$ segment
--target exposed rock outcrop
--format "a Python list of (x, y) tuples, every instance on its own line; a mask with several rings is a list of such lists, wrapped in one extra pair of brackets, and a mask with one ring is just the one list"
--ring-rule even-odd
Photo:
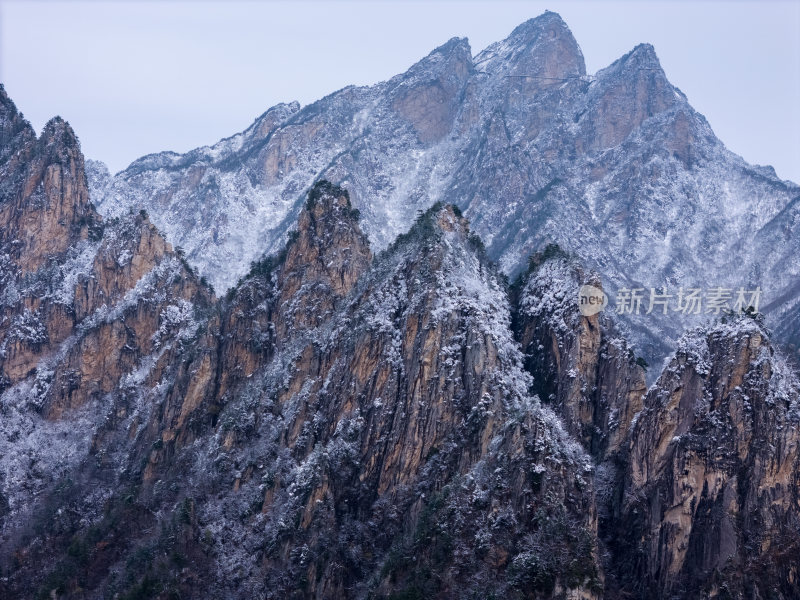
[(351, 207), (347, 190), (320, 181), (310, 192), (305, 209), (300, 215), (297, 228), (284, 250), (278, 256), (267, 256), (252, 264), (250, 273), (228, 295), (228, 302), (222, 313), (224, 343), (221, 351), (219, 396), (224, 396), (230, 380), (249, 376), (272, 357), (276, 347), (282, 346), (297, 330), (313, 328), (329, 319), (341, 300), (348, 295), (358, 279), (369, 267), (372, 257), (368, 241), (357, 225), (358, 211)]
[(603, 288), (596, 274), (586, 273), (573, 257), (568, 256), (556, 246), (550, 246), (546, 251), (532, 257), (529, 270), (521, 279), (518, 294), (517, 335), (526, 356), (526, 367), (533, 375), (534, 391), (561, 414), (569, 431), (599, 460), (618, 451), (624, 443), (634, 417), (641, 409), (646, 388), (644, 369), (635, 363), (633, 353), (608, 316), (603, 311), (586, 317), (579, 310), (579, 292), (585, 284)]
[(753, 316), (727, 317), (728, 321), (688, 334), (660, 377), (645, 395), (644, 373), (604, 312), (584, 317), (578, 310), (578, 290), (585, 284), (602, 287), (596, 275), (588, 274), (558, 247), (531, 258), (531, 267), (518, 286), (516, 332), (526, 353), (526, 365), (534, 376), (534, 389), (561, 414), (568, 428), (598, 460), (595, 482), (601, 548), (605, 557), (605, 598), (640, 598), (685, 597), (737, 598), (767, 596), (794, 598), (800, 591), (800, 581), (792, 558), (800, 541), (796, 534), (800, 513), (798, 444), (800, 437), (800, 387), (791, 367), (773, 350), (762, 324)]
[[(91, 491), (69, 508), (87, 517), (97, 514), (119, 480), (115, 475), (133, 455), (140, 425), (173, 373), (178, 369), (190, 341), (202, 326), (214, 296), (141, 213), (103, 221), (89, 202), (82, 155), (77, 139), (68, 124), (57, 118), (49, 122), (38, 139), (0, 87), (0, 124), (4, 144), (0, 153), (0, 323), (0, 390), (3, 416), (0, 422), (1, 544), (18, 553), (4, 552), (1, 561), (4, 574), (12, 567), (18, 577), (42, 576), (39, 566), (53, 556), (53, 546), (64, 532), (57, 527), (34, 538), (43, 544), (28, 545), (50, 508), (65, 510), (68, 505), (52, 499), (81, 479)], [(96, 468), (105, 474), (97, 480), (87, 474)], [(31, 595), (13, 587), (9, 594)]]
[(57, 117), (48, 123), (38, 140), (5, 93), (0, 88), (1, 120), (4, 130), (14, 131), (2, 153), (9, 158), (0, 164), (4, 195), (0, 203), (0, 325), (0, 379), (3, 389), (35, 377), (37, 394), (29, 399), (51, 417), (114, 389), (122, 378), (155, 349), (164, 311), (183, 302), (209, 303), (211, 295), (201, 287), (191, 271), (142, 213), (104, 222), (89, 202), (83, 157), (76, 137), (69, 125)]
[[(450, 208), (437, 207), (422, 216), (413, 228), (377, 261), (339, 301), (308, 304), (322, 308), (320, 323), (288, 320), (278, 327), (288, 303), (335, 297), (336, 283), (368, 253), (351, 242), (363, 239), (348, 213), (341, 190), (322, 189), (300, 217), (297, 237), (273, 268), (276, 335), (272, 351), (235, 392), (232, 387), (219, 415), (217, 432), (191, 466), (192, 478), (205, 478), (220, 500), (196, 499), (197, 519), (214, 534), (214, 554), (220, 557), (213, 582), (220, 595), (265, 593), (276, 598), (294, 593), (312, 597), (362, 597), (403, 593), (455, 597), (489, 588), (509, 597), (550, 597), (568, 589), (582, 598), (596, 597), (602, 580), (594, 545), (596, 523), (591, 494), (591, 464), (578, 445), (571, 441), (554, 415), (528, 395), (529, 382), (510, 332), (510, 311), (501, 278), (481, 256), (464, 220)], [(317, 247), (312, 243), (321, 233), (343, 227), (349, 250), (344, 266), (331, 268), (341, 254), (342, 240)], [(250, 284), (265, 280), (256, 274), (241, 283), (231, 301), (234, 306), (240, 294), (250, 297)], [(204, 470), (210, 459), (236, 466), (209, 476)], [(295, 275), (300, 248), (311, 260)], [(239, 523), (223, 517), (242, 510), (244, 501), (248, 507)], [(174, 480), (168, 464), (158, 476)]]
[[(323, 182), (313, 189), (284, 252), (255, 263), (250, 274), (219, 305), (141, 214), (101, 223), (95, 236), (71, 230), (62, 254), (51, 257), (63, 266), (46, 281), (67, 291), (41, 305), (62, 307), (59, 335), (49, 334), (27, 359), (31, 368), (9, 371), (3, 409), (12, 416), (3, 431), (3, 532), (2, 589), (5, 596), (99, 594), (102, 589), (157, 596), (172, 588), (195, 598), (210, 589), (227, 596), (260, 594), (346, 597), (403, 593), (459, 597), (465, 589), (521, 597), (557, 596), (568, 590), (577, 597), (596, 598), (603, 579), (596, 554), (591, 462), (552, 413), (527, 394), (531, 385), (510, 330), (510, 310), (502, 278), (481, 254), (482, 248), (454, 208), (436, 206), (374, 263), (346, 191)], [(168, 547), (173, 556), (193, 557), (189, 571), (153, 557)], [(18, 447), (15, 440), (54, 437), (59, 441), (49, 448)], [(13, 338), (7, 334), (2, 366), (15, 364)], [(31, 503), (10, 487), (21, 483), (44, 500)], [(19, 286), (20, 275), (10, 268), (3, 274)], [(81, 174), (75, 174), (78, 200), (83, 199)], [(33, 568), (54, 559), (53, 569)]]
[(638, 418), (631, 434), (630, 458), (618, 512), (617, 540), (623, 585), (643, 596), (734, 598), (755, 597), (796, 598), (800, 589), (796, 558), (799, 547), (800, 515), (800, 395), (795, 377), (772, 348), (762, 327), (749, 317), (687, 334), (675, 355), (645, 399), (645, 409)]
[[(598, 275), (553, 246), (535, 257), (518, 285), (510, 287), (456, 206), (437, 204), (418, 216), (411, 229), (374, 258), (347, 191), (324, 180), (311, 187), (283, 251), (265, 257), (220, 301), (140, 211), (103, 222), (89, 203), (80, 148), (68, 124), (53, 120), (39, 139), (0, 89), (0, 217), (0, 580), (2, 598), (461, 598), (465, 597), (618, 599), (667, 597), (798, 598), (800, 391), (795, 375), (772, 346), (757, 314), (742, 317), (688, 334), (655, 385), (645, 391), (644, 374), (609, 314), (581, 315), (577, 292), (584, 283), (602, 288)], [(515, 31), (514, 52), (566, 44), (561, 21), (552, 15)], [(583, 72), (575, 53), (570, 60), (546, 67), (564, 75)], [(431, 61), (466, 59), (458, 40)], [(273, 133), (268, 120), (247, 135), (269, 146)]]

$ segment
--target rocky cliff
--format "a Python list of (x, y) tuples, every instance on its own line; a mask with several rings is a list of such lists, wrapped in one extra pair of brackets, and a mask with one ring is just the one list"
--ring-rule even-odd
[[(555, 414), (528, 393), (531, 385), (510, 327), (511, 311), (503, 276), (484, 257), (481, 243), (455, 208), (436, 206), (374, 261), (346, 190), (323, 182), (310, 190), (296, 232), (280, 254), (254, 262), (248, 275), (218, 302), (140, 213), (104, 222), (88, 203), (74, 134), (76, 195), (59, 194), (54, 202), (84, 203), (96, 232), (69, 229), (62, 253), (49, 253), (48, 260), (62, 269), (40, 273), (48, 285), (68, 289), (70, 297), (36, 297), (43, 307), (57, 306), (73, 320), (58, 319), (64, 334), (47, 336), (27, 358), (31, 369), (13, 369), (16, 337), (6, 335), (3, 439), (2, 588), (5, 596), (126, 597), (185, 595), (337, 597), (481, 594), (488, 586), (507, 596), (575, 594), (595, 598), (602, 586), (589, 458), (567, 434)], [(8, 214), (38, 208), (28, 197)], [(22, 276), (9, 268), (9, 280), (21, 290)], [(68, 260), (78, 251), (85, 253), (77, 271)]]
[[(0, 118), (4, 142), (0, 167), (0, 283), (0, 385), (3, 415), (0, 424), (0, 517), (2, 521), (3, 571), (21, 565), (20, 578), (32, 571), (40, 576), (42, 562), (52, 556), (51, 546), (28, 546), (31, 540), (57, 540), (64, 534), (58, 523), (47, 520), (66, 510), (68, 496), (72, 512), (91, 522), (102, 510), (138, 437), (140, 425), (160, 399), (169, 380), (179, 371), (183, 355), (204, 323), (214, 296), (141, 213), (104, 221), (89, 202), (82, 155), (75, 135), (68, 124), (57, 118), (47, 123), (39, 139), (0, 87)], [(117, 433), (132, 444), (101, 446), (109, 427), (117, 427)], [(78, 480), (86, 482), (86, 488), (78, 492)]]
[[(464, 220), (449, 208), (434, 207), (367, 270), (336, 306), (336, 290), (326, 285), (334, 312), (318, 324), (279, 327), (274, 356), (220, 412), (221, 435), (207, 447), (203, 463), (212, 456), (240, 466), (237, 473), (223, 473), (215, 484), (249, 497), (252, 509), (239, 524), (222, 517), (242, 501), (203, 502), (202, 516), (227, 560), (220, 562), (219, 582), (276, 598), (296, 594), (317, 597), (415, 596), (480, 594), (487, 584), (503, 595), (551, 594), (570, 587), (592, 598), (601, 581), (593, 544), (595, 527), (589, 459), (567, 436), (555, 416), (528, 395), (528, 379), (509, 328), (510, 309), (497, 273), (479, 255)], [(313, 263), (291, 278), (284, 276), (309, 234), (310, 213), (323, 210), (328, 233), (344, 200), (322, 194), (302, 214), (298, 238), (288, 246), (285, 261), (276, 267), (277, 297), (287, 293), (281, 282), (293, 282), (292, 304), (319, 279)], [(348, 244), (353, 269), (367, 249)], [(242, 575), (226, 571), (228, 563), (240, 569), (243, 560), (250, 566)], [(232, 296), (233, 304), (249, 284), (246, 279)], [(234, 593), (234, 587), (220, 587), (220, 594)], [(329, 243), (325, 256), (339, 252)]]
[(612, 319), (602, 311), (590, 316), (581, 314), (577, 300), (579, 290), (585, 285), (602, 286), (597, 274), (588, 272), (574, 259), (555, 246), (549, 246), (545, 251), (532, 257), (527, 273), (522, 277), (517, 295), (516, 333), (526, 357), (526, 368), (533, 376), (533, 391), (560, 412), (570, 432), (598, 459), (617, 452), (625, 442), (627, 432), (634, 417), (642, 409), (642, 399), (646, 390), (644, 369), (635, 361), (634, 354), (616, 328)]
[(685, 597), (697, 594), (719, 598), (769, 597), (796, 598), (800, 589), (797, 561), (800, 497), (798, 493), (800, 401), (796, 380), (780, 357), (776, 355), (761, 325), (747, 318), (692, 332), (682, 339), (679, 349), (647, 396), (630, 436), (630, 456), (615, 512), (628, 528), (615, 530), (623, 585), (644, 595)]
[(586, 272), (574, 259), (555, 246), (534, 257), (516, 292), (518, 310), (515, 329), (526, 355), (526, 366), (534, 378), (534, 388), (562, 417), (567, 428), (595, 458), (595, 501), (598, 513), (598, 547), (602, 549), (606, 598), (735, 598), (758, 597), (795, 598), (800, 589), (793, 557), (800, 539), (796, 532), (800, 514), (798, 440), (800, 421), (800, 389), (795, 371), (772, 346), (760, 315), (729, 316), (684, 335), (657, 381), (646, 391), (643, 369), (604, 312), (585, 317), (578, 309), (577, 290), (585, 284), (601, 287), (596, 273)]
[[(552, 245), (531, 257), (527, 270), (511, 285), (457, 206), (435, 202), (374, 256), (362, 224), (370, 222), (346, 188), (321, 180), (304, 193), (291, 234), (278, 252), (260, 255), (221, 299), (155, 229), (144, 210), (101, 219), (90, 202), (80, 145), (67, 123), (54, 119), (38, 137), (0, 87), (0, 378), (0, 595), (4, 598), (549, 598), (594, 599), (688, 597), (791, 599), (800, 596), (797, 568), (800, 384), (757, 314), (733, 315), (683, 337), (653, 386), (646, 388), (644, 368), (610, 313), (582, 315), (577, 302), (581, 285), (604, 287), (604, 279), (579, 256)], [(418, 144), (438, 144), (463, 116), (445, 99), (468, 93), (477, 65), (457, 40), (418, 65), (413, 85), (396, 82), (391, 107), (407, 121)], [(504, 74), (515, 56), (536, 94), (553, 94), (583, 75), (582, 58), (552, 15), (521, 27), (479, 62)], [(632, 133), (608, 114), (591, 138), (604, 145)], [(277, 137), (275, 114), (224, 148)], [(287, 169), (298, 138), (287, 137), (272, 159)], [(671, 98), (665, 83), (639, 74), (660, 92), (649, 111), (659, 111)], [(433, 67), (444, 69), (439, 78), (426, 78)], [(507, 88), (509, 107), (521, 97)]]

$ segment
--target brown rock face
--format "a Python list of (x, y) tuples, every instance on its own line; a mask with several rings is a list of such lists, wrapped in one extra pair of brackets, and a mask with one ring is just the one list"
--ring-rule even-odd
[[(800, 519), (800, 394), (796, 377), (771, 347), (759, 322), (747, 316), (688, 335), (657, 382), (646, 393), (643, 373), (608, 315), (581, 316), (577, 289), (600, 281), (553, 246), (536, 256), (520, 284), (510, 289), (457, 209), (436, 204), (374, 259), (346, 191), (323, 180), (312, 188), (284, 251), (262, 261), (220, 302), (140, 212), (102, 223), (88, 201), (80, 149), (68, 125), (54, 119), (39, 139), (0, 89), (0, 598), (483, 598), (799, 598), (797, 560)], [(536, 46), (538, 55), (559, 44), (560, 20), (549, 16), (515, 32), (514, 51)], [(270, 146), (269, 119), (249, 133)], [(566, 74), (582, 69), (575, 56), (552, 72)], [(677, 118), (672, 151), (680, 154), (683, 131)], [(450, 118), (424, 111), (414, 118)]]
[[(82, 153), (69, 125), (57, 118), (46, 125), (39, 140), (0, 87), (0, 192), (0, 395), (3, 418), (0, 422), (0, 546), (18, 551), (15, 559), (10, 550), (0, 556), (0, 569), (15, 576), (11, 584), (5, 578), (0, 591), (4, 597), (31, 597), (36, 588), (17, 589), (18, 581), (39, 576), (36, 572), (65, 532), (56, 524), (36, 538), (32, 530), (43, 525), (49, 507), (57, 505), (65, 510), (68, 503), (58, 490), (75, 489), (75, 479), (82, 479), (87, 486), (69, 499), (91, 514), (89, 498), (105, 498), (119, 481), (116, 476), (84, 479), (85, 468), (116, 472), (128, 458), (133, 460), (140, 425), (152, 407), (144, 400), (164, 393), (165, 382), (179, 370), (190, 338), (203, 326), (212, 295), (141, 213), (103, 223), (89, 202)], [(27, 545), (34, 537), (44, 545)], [(51, 499), (40, 504), (34, 497)]]
[(633, 355), (609, 318), (602, 313), (584, 317), (579, 311), (578, 292), (584, 283), (603, 289), (596, 276), (588, 274), (555, 246), (532, 258), (529, 272), (522, 279), (518, 302), (517, 336), (526, 355), (526, 366), (534, 377), (534, 390), (561, 414), (569, 431), (598, 459), (614, 453), (623, 445), (634, 415), (641, 409), (646, 387), (643, 369), (633, 361)]
[[(392, 108), (411, 123), (420, 141), (425, 144), (431, 144), (440, 140), (452, 130), (454, 121), (459, 112), (463, 92), (468, 80), (474, 71), (470, 47), (467, 40), (454, 38), (417, 64), (411, 70), (412, 77), (403, 83), (395, 93), (392, 102)], [(429, 80), (430, 73), (436, 76)]]
[(99, 220), (89, 206), (82, 157), (77, 140), (69, 125), (57, 118), (47, 123), (39, 140), (0, 86), (0, 119), (4, 144), (1, 151), (0, 174), (0, 280), (2, 284), (0, 312), (0, 390), (25, 377), (35, 367), (42, 352), (65, 338), (71, 332), (70, 311), (66, 306), (53, 306), (46, 300), (49, 284), (59, 264), (67, 261), (67, 249), (88, 237), (89, 225), (96, 227)]
[(38, 141), (4, 92), (0, 90), (1, 115), (9, 145), (16, 145), (13, 156), (7, 147), (2, 154), (11, 156), (0, 165), (4, 194), (0, 207), (0, 243), (3, 296), (0, 309), (0, 388), (12, 386), (30, 377), (36, 377), (38, 391), (28, 399), (52, 418), (114, 390), (122, 377), (154, 350), (154, 336), (160, 329), (162, 311), (174, 303), (199, 301), (204, 294), (166, 241), (142, 215), (132, 216), (105, 225), (89, 203), (83, 161), (78, 141), (68, 124), (57, 118), (47, 123)]
[(68, 124), (59, 118), (52, 119), (44, 128), (41, 137), (37, 140), (29, 124), (23, 120), (4, 91), (0, 88), (0, 119), (5, 123), (3, 136), (8, 136), (8, 145), (4, 145), (3, 154), (7, 156), (2, 165), (2, 200), (0, 204), (0, 244), (24, 275), (35, 272), (50, 259), (59, 260), (71, 244), (87, 237), (89, 226), (94, 224), (97, 217), (89, 207), (83, 160), (76, 136)]
[[(4, 583), (10, 597), (22, 597), (31, 589), (55, 589), (74, 597), (79, 587), (127, 591), (139, 589), (109, 576), (109, 564), (131, 575), (143, 568), (127, 557), (165, 549), (194, 561), (178, 575), (171, 565), (145, 561), (146, 571), (189, 597), (359, 597), (410, 594), (448, 598), (483, 593), (487, 584), (502, 596), (597, 598), (602, 579), (595, 548), (596, 520), (591, 493), (591, 463), (550, 412), (526, 394), (530, 384), (511, 334), (508, 301), (499, 275), (480, 255), (463, 219), (450, 208), (437, 207), (421, 217), (414, 228), (371, 266), (369, 249), (342, 191), (322, 183), (313, 189), (294, 238), (278, 258), (257, 264), (197, 337), (184, 338), (181, 312), (161, 317), (175, 329), (173, 351), (150, 354), (150, 370), (125, 379), (111, 397), (114, 409), (93, 437), (92, 457), (74, 471), (107, 497), (107, 517), (95, 518), (91, 531), (66, 519), (67, 539), (48, 533), (38, 547), (15, 542), (24, 565), (65, 554), (64, 543), (94, 545), (77, 566), (72, 557), (43, 579), (25, 566)], [(95, 337), (108, 341), (146, 329), (146, 311), (107, 319)], [(49, 493), (55, 507), (70, 501), (76, 516), (90, 509), (60, 490)], [(85, 356), (84, 363), (113, 361), (115, 355), (104, 346)], [(97, 477), (95, 463), (105, 469), (126, 466), (120, 479)], [(123, 530), (114, 519), (135, 520), (142, 528)], [(58, 579), (67, 568), (79, 570), (74, 578)], [(255, 348), (254, 329), (266, 334)], [(74, 385), (81, 394), (88, 384), (83, 379)], [(148, 338), (157, 351), (161, 334)], [(172, 533), (154, 536), (154, 525)], [(57, 416), (69, 419), (67, 406)]]
[(608, 78), (607, 82), (592, 91), (593, 102), (582, 124), (588, 142), (587, 149), (605, 149), (614, 147), (622, 142), (647, 119), (668, 109), (678, 103), (680, 99), (667, 79), (656, 56), (653, 47), (647, 44), (641, 44), (607, 68), (605, 72), (615, 75)]
[[(509, 99), (519, 95), (520, 91), (530, 92), (534, 89), (558, 88), (565, 80), (581, 76), (586, 74), (584, 59), (580, 49), (565, 23), (557, 14), (548, 11), (538, 18), (530, 20), (518, 26), (500, 48), (500, 52), (511, 52), (510, 56), (503, 56), (504, 61), (513, 66), (509, 75), (522, 79), (518, 85), (513, 85)], [(502, 64), (498, 57), (491, 57), (493, 61)]]
[(283, 338), (289, 329), (313, 327), (328, 319), (338, 301), (348, 294), (357, 280), (369, 267), (372, 257), (367, 238), (356, 225), (358, 212), (351, 207), (348, 193), (341, 188), (323, 182), (318, 184), (311, 190), (306, 208), (300, 215), (297, 232), (286, 252), (286, 257), (278, 275), (280, 322), (277, 336)]
[[(307, 212), (300, 217), (297, 240), (288, 246), (285, 262), (275, 268), (276, 298), (328, 310), (331, 289), (351, 290), (320, 323), (286, 319), (272, 356), (226, 404), (219, 416), (220, 443), (213, 451), (240, 465), (255, 443), (262, 458), (216, 483), (252, 499), (261, 491), (260, 510), (235, 531), (244, 546), (261, 546), (250, 560), (253, 575), (242, 578), (226, 571), (223, 581), (236, 581), (251, 593), (265, 589), (270, 598), (295, 593), (300, 580), (306, 597), (358, 597), (404, 593), (457, 597), (474, 587), (475, 572), (489, 579), (495, 589), (523, 597), (548, 597), (566, 588), (589, 599), (601, 580), (593, 545), (595, 518), (588, 492), (591, 467), (549, 411), (531, 403), (517, 350), (510, 336), (508, 304), (495, 272), (474, 254), (465, 222), (450, 209), (438, 207), (421, 217), (416, 226), (357, 280), (341, 276), (341, 265), (365, 264), (352, 256), (369, 256), (348, 241), (351, 252), (341, 264), (336, 262), (341, 242), (316, 246), (338, 213), (348, 208), (338, 193), (308, 203)], [(457, 552), (458, 547), (472, 547), (476, 536), (482, 540), (479, 554)], [(540, 546), (554, 547), (554, 556), (543, 556)], [(226, 531), (231, 525), (217, 521), (210, 527)], [(229, 555), (237, 550), (222, 544), (218, 550)], [(356, 229), (343, 238), (362, 239)], [(351, 282), (337, 289), (333, 281)], [(280, 321), (283, 308), (273, 312)]]
[(647, 397), (645, 407), (632, 430), (624, 493), (620, 496), (618, 540), (623, 580), (641, 596), (663, 596), (730, 598), (758, 597), (797, 598), (800, 591), (796, 558), (799, 547), (800, 503), (797, 486), (800, 481), (800, 407), (796, 380), (773, 351), (760, 325), (747, 318), (689, 334)]
[(224, 397), (231, 382), (248, 376), (271, 359), (277, 346), (282, 346), (296, 331), (314, 328), (331, 317), (334, 310), (349, 293), (360, 276), (369, 268), (372, 257), (367, 239), (357, 226), (358, 212), (352, 209), (346, 190), (321, 181), (309, 193), (309, 199), (298, 220), (298, 226), (286, 247), (277, 257), (269, 256), (253, 264), (249, 275), (229, 296), (229, 303), (222, 314), (224, 342), (221, 351), (218, 397)]
[(798, 547), (800, 459), (798, 455), (800, 408), (797, 379), (773, 351), (760, 325), (746, 317), (686, 336), (672, 362), (645, 396), (644, 374), (606, 316), (582, 316), (578, 311), (577, 292), (582, 284), (601, 285), (556, 248), (535, 257), (518, 293), (517, 333), (526, 354), (526, 365), (534, 376), (534, 390), (554, 405), (568, 428), (598, 460), (597, 498), (601, 547), (605, 548), (606, 598), (716, 597), (731, 598), (769, 596), (794, 599), (800, 591), (793, 556)]

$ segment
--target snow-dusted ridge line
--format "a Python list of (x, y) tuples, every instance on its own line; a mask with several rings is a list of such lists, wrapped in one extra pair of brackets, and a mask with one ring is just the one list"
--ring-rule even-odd
[[(348, 187), (374, 250), (379, 251), (410, 227), (416, 213), (439, 201), (459, 205), (504, 271), (512, 276), (523, 269), (529, 255), (552, 241), (575, 253), (600, 273), (610, 292), (625, 286), (761, 286), (774, 318), (800, 309), (791, 285), (800, 275), (797, 184), (780, 180), (770, 167), (751, 166), (722, 145), (703, 116), (691, 108), (684, 94), (668, 81), (652, 45), (641, 44), (593, 76), (586, 74), (583, 55), (564, 21), (553, 12), (520, 24), (508, 37), (473, 55), (465, 38), (453, 38), (402, 73), (372, 86), (347, 86), (307, 106), (277, 104), (241, 133), (183, 155), (149, 155), (113, 177), (90, 164), (91, 195), (101, 212), (113, 216), (144, 207), (172, 244), (184, 248), (188, 259), (221, 293), (235, 283), (255, 258), (280, 250), (302, 203), (305, 190), (321, 177)], [(682, 319), (623, 319), (623, 326), (644, 355), (658, 361), (691, 323)]]

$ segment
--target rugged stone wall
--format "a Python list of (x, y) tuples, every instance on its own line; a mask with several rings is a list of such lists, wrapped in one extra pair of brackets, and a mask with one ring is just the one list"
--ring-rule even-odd
[[(39, 139), (0, 89), (0, 217), (0, 573), (0, 596), (7, 598), (437, 598), (492, 597), (515, 598), (798, 597), (798, 383), (760, 323), (747, 315), (689, 334), (655, 384), (646, 391), (643, 372), (609, 316), (584, 317), (577, 311), (577, 289), (600, 280), (556, 248), (535, 256), (521, 282), (510, 288), (457, 208), (435, 204), (387, 249), (374, 258), (345, 190), (322, 181), (311, 189), (284, 251), (258, 261), (227, 297), (219, 301), (140, 212), (103, 222), (88, 202), (80, 148), (68, 125), (54, 119)], [(547, 68), (581, 69), (582, 61)]]
[(210, 304), (211, 297), (144, 215), (134, 215), (104, 223), (89, 202), (83, 159), (77, 139), (69, 125), (56, 117), (47, 124), (38, 140), (6, 94), (0, 89), (0, 118), (5, 130), (16, 131), (2, 151), (9, 158), (0, 165), (4, 193), (0, 207), (0, 278), (3, 283), (0, 320), (0, 390), (36, 377), (37, 396), (31, 398), (48, 417), (57, 417), (64, 409), (80, 407), (89, 398), (114, 391), (119, 381), (170, 336), (161, 330), (169, 310), (186, 313), (188, 304)]
[[(207, 439), (199, 458), (181, 460), (166, 441), (151, 458), (148, 478), (171, 481), (187, 470), (206, 483), (181, 490), (193, 498), (199, 526), (211, 531), (218, 560), (213, 586), (222, 595), (266, 593), (268, 597), (361, 597), (402, 593), (456, 597), (490, 588), (507, 597), (557, 596), (567, 588), (580, 597), (595, 598), (603, 579), (595, 551), (596, 519), (591, 493), (590, 460), (562, 429), (556, 416), (528, 396), (529, 381), (510, 331), (510, 310), (501, 278), (481, 256), (464, 220), (450, 208), (437, 208), (422, 216), (412, 230), (367, 270), (368, 249), (341, 189), (316, 186), (299, 223), (297, 238), (273, 264), (259, 266), (231, 295), (224, 320), (252, 306), (255, 290), (264, 285), (257, 318), (271, 315), (274, 332), (267, 352), (246, 354), (254, 370), (229, 378), (214, 437)], [(288, 306), (324, 307), (318, 322), (297, 319)], [(226, 335), (219, 354), (242, 356), (243, 348)], [(232, 466), (221, 471), (204, 472), (210, 460)]]
[(64, 552), (71, 536), (85, 524), (98, 519), (126, 469), (148, 441), (143, 441), (141, 425), (166, 391), (166, 384), (181, 367), (187, 350), (207, 320), (214, 296), (141, 213), (103, 221), (89, 202), (83, 160), (78, 141), (68, 124), (57, 118), (46, 125), (39, 139), (0, 87), (0, 126), (3, 142), (0, 158), (0, 389), (2, 396), (0, 432), (0, 534), (4, 550), (0, 562), (4, 574), (14, 575), (1, 583), (5, 596), (31, 597), (44, 573), (41, 566)]
[(645, 400), (645, 407), (632, 430), (629, 460), (618, 518), (629, 527), (618, 529), (621, 567), (631, 569), (625, 578), (627, 585), (643, 594), (683, 596), (697, 594), (720, 598), (758, 597), (795, 598), (798, 592), (797, 556), (800, 520), (799, 470), (800, 412), (796, 382), (785, 364), (775, 354), (761, 325), (747, 318), (689, 334)]
[(586, 273), (576, 260), (566, 255), (557, 246), (550, 246), (546, 251), (532, 257), (529, 271), (522, 276), (517, 293), (516, 333), (526, 357), (526, 367), (533, 375), (535, 392), (561, 414), (569, 431), (600, 461), (608, 454), (614, 454), (624, 445), (632, 419), (641, 409), (646, 386), (643, 368), (635, 363), (633, 352), (607, 315), (602, 312), (586, 317), (579, 312), (578, 293), (583, 284), (603, 288), (596, 274)]
[(601, 313), (587, 318), (578, 312), (577, 291), (582, 284), (602, 285), (558, 248), (552, 247), (531, 259), (531, 267), (519, 284), (516, 332), (526, 354), (526, 366), (534, 376), (534, 389), (561, 414), (567, 427), (598, 461), (595, 480), (600, 546), (604, 550), (605, 592), (607, 598), (715, 597), (720, 598), (768, 597), (793, 598), (800, 590), (792, 556), (797, 547), (798, 493), (798, 428), (800, 416), (797, 377), (772, 347), (760, 321), (748, 316), (728, 317), (722, 323), (688, 334), (658, 380), (646, 391), (643, 372), (608, 318)]

